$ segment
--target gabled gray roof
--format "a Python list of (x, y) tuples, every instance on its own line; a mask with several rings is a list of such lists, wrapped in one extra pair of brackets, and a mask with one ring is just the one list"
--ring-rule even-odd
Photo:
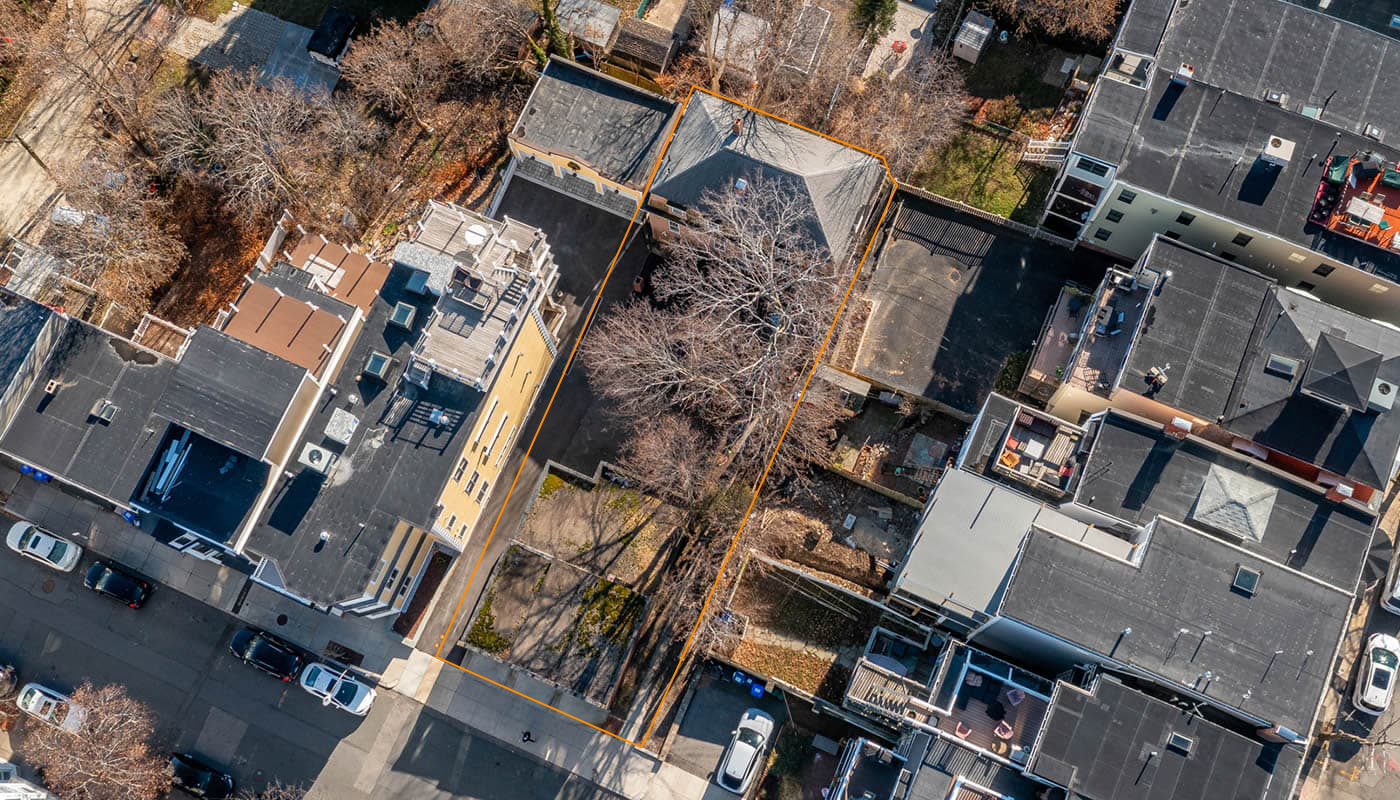
[(207, 326), (201, 326), (193, 335), (154, 411), (158, 415), (256, 459), (263, 457), (301, 381), (307, 374), (305, 369)]
[(733, 185), (737, 178), (781, 181), (810, 199), (817, 219), (812, 231), (813, 240), (827, 248), (838, 262), (851, 255), (857, 224), (864, 219), (884, 178), (884, 169), (876, 158), (856, 149), (708, 93), (695, 92), (690, 99), (652, 186), (652, 193), (676, 205), (698, 208), (706, 191), (719, 191)]
[(555, 58), (550, 61), (540, 76), (512, 132), (512, 137), (539, 149), (568, 156), (619, 183), (640, 187), (646, 180), (664, 143), (675, 106), (671, 101), (572, 62)]

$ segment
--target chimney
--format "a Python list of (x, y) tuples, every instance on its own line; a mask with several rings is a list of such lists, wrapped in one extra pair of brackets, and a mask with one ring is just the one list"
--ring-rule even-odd
[(1172, 82), (1179, 85), (1184, 86), (1188, 85), (1192, 80), (1194, 73), (1194, 67), (1186, 63), (1182, 63), (1173, 75)]
[(743, 118), (735, 116), (731, 128), (733, 134), (742, 134), (744, 129)]
[(1354, 488), (1351, 484), (1345, 483), (1338, 483), (1328, 489), (1326, 496), (1329, 501), (1340, 503), (1352, 498), (1354, 492)]

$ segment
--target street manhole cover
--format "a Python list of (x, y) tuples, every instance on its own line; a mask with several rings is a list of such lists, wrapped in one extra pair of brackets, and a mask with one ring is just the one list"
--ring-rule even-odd
[(44, 593), (52, 593), (56, 585), (54, 580), (50, 579), (46, 579), (42, 584), (41, 588)]

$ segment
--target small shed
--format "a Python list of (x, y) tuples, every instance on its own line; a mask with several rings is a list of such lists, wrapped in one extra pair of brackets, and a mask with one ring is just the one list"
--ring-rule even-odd
[(355, 17), (343, 9), (331, 7), (326, 10), (307, 44), (308, 55), (314, 60), (333, 67), (338, 65), (347, 48), (356, 25)]
[(954, 56), (972, 64), (976, 64), (995, 27), (995, 23), (990, 17), (975, 11), (969, 11), (957, 33), (952, 50)]
[(611, 60), (642, 75), (656, 77), (667, 69), (676, 50), (676, 41), (671, 31), (638, 18), (632, 17), (623, 22), (611, 52)]
[(600, 0), (560, 0), (556, 9), (556, 14), (562, 26), (576, 41), (580, 49), (591, 50), (595, 56), (604, 55), (612, 48), (620, 28), (621, 10)]

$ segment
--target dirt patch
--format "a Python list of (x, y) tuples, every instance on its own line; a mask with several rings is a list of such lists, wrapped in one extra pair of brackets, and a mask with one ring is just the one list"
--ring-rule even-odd
[(624, 585), (515, 544), (500, 558), (465, 639), (469, 644), (530, 671), (589, 700), (605, 705), (610, 701), (631, 642), (645, 610), (646, 599)]
[(588, 571), (606, 576), (638, 591), (649, 592), (660, 577), (660, 569), (683, 524), (684, 516), (678, 509), (637, 491), (605, 484), (595, 489), (584, 488), (567, 482), (556, 474), (549, 474), (518, 537), (527, 544)]
[(253, 267), (271, 221), (260, 230), (241, 224), (237, 216), (228, 212), (221, 206), (218, 194), (208, 186), (183, 180), (173, 189), (172, 204), (181, 238), (187, 245), (188, 255), (168, 286), (159, 293), (152, 314), (187, 329), (212, 320), (217, 311), (236, 299), (243, 286), (244, 278)]

